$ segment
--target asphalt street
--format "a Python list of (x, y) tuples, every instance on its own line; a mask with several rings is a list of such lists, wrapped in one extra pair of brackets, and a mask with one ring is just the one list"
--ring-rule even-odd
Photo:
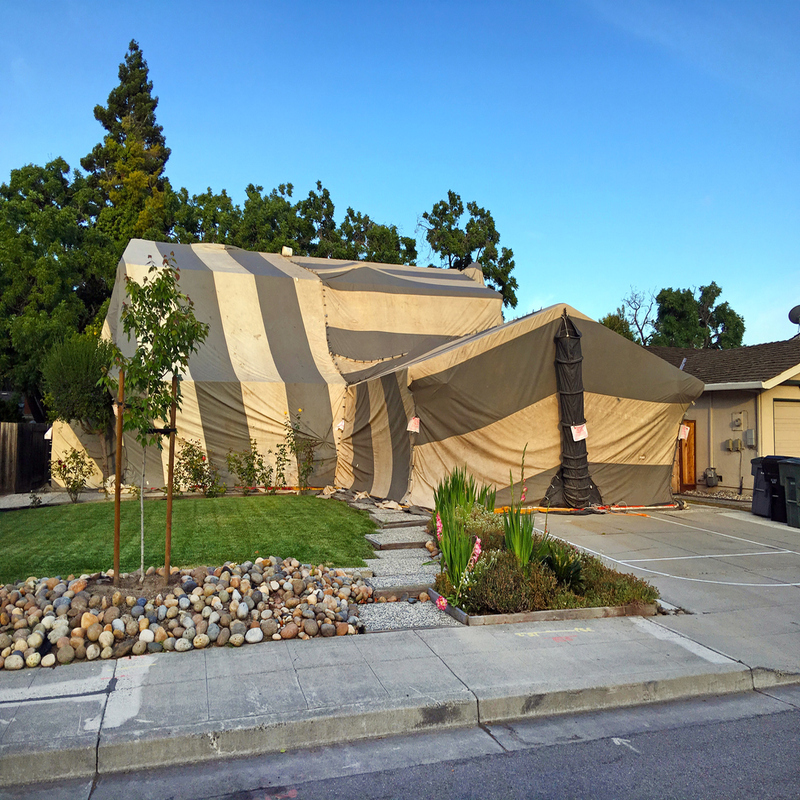
[(0, 795), (5, 800), (117, 800), (121, 797), (154, 800), (331, 800), (434, 798), (443, 800), (541, 798), (632, 799), (685, 800), (689, 798), (796, 799), (800, 794), (800, 760), (797, 755), (800, 738), (800, 686), (785, 686), (759, 692), (601, 712), (351, 743), (204, 765), (185, 765), (101, 777), (94, 783), (90, 780), (26, 787)]

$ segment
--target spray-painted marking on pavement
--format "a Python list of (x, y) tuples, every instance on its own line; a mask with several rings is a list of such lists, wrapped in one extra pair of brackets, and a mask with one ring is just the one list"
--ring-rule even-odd
[[(591, 628), (574, 627), (576, 628), (566, 629), (541, 631), (533, 632), (516, 632), (514, 635), (521, 637), (530, 637), (537, 638), (544, 635), (555, 634), (566, 634), (592, 632)], [(555, 640), (569, 641), (572, 637), (564, 637), (558, 636)]]

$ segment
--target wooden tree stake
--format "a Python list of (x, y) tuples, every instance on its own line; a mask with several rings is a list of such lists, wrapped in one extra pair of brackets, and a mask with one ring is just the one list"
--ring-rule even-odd
[(116, 433), (115, 474), (115, 514), (114, 537), (114, 582), (118, 584), (120, 571), (120, 557), (121, 489), (123, 424), (124, 402), (124, 371), (120, 369), (117, 400)]

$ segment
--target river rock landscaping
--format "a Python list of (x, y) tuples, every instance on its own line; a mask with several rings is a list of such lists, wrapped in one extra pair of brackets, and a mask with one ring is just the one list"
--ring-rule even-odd
[(364, 629), (358, 615), (359, 605), (372, 602), (373, 591), (360, 572), (303, 564), (295, 559), (273, 557), (236, 564), (228, 562), (219, 567), (201, 567), (173, 571), (168, 585), (152, 567), (142, 583), (138, 574), (123, 575), (115, 582), (111, 571), (67, 578), (31, 578), (0, 587), (0, 669), (11, 670), (67, 664), (77, 660), (107, 659), (165, 651), (182, 652), (214, 646), (239, 646), (273, 640), (354, 635)]

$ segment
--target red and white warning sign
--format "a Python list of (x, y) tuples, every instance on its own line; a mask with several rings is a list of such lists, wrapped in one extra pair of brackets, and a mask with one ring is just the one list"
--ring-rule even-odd
[(686, 425), (681, 425), (679, 433), (679, 440), (687, 440), (689, 436), (690, 431), (690, 427)]
[(415, 433), (419, 433), (420, 419), (416, 415), (409, 420), (407, 427), (407, 431)]
[(580, 441), (588, 438), (587, 424), (585, 423), (578, 425), (570, 426), (571, 431), (572, 433), (573, 441)]

